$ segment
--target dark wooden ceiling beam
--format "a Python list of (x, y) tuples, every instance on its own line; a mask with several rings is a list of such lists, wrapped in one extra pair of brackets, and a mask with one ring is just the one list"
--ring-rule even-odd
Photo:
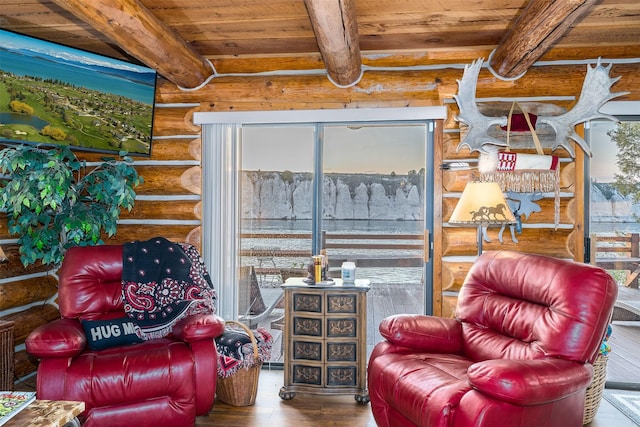
[(200, 55), (168, 26), (158, 19), (142, 4), (136, 0), (52, 0), (57, 4), (84, 21), (114, 41), (123, 49), (146, 65), (157, 70), (159, 74), (182, 88), (195, 88), (205, 82), (214, 72), (210, 63)]
[(598, 0), (531, 0), (514, 24), (502, 39), (493, 54), (489, 64), (494, 73), (503, 78), (512, 79), (522, 75), (557, 42), (568, 32), (575, 22), (579, 20)]
[(304, 0), (316, 38), (318, 46), (330, 80), (339, 87), (348, 87), (358, 83), (362, 75), (362, 70), (355, 5), (355, 0)]

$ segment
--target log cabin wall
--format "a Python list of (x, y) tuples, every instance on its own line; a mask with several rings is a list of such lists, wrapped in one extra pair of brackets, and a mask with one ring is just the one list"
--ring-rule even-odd
[[(435, 213), (434, 244), (434, 276), (431, 282), (434, 290), (434, 314), (450, 316), (455, 305), (455, 296), (476, 254), (475, 229), (447, 227), (446, 223), (464, 186), (474, 176), (471, 171), (442, 171), (442, 162), (461, 160), (473, 162), (478, 155), (467, 150), (455, 151), (460, 139), (460, 127), (454, 119), (458, 111), (453, 95), (457, 92), (457, 80), (462, 77), (462, 66), (477, 58), (461, 53), (453, 65), (433, 56), (407, 53), (393, 57), (395, 69), (367, 69), (358, 85), (348, 88), (337, 88), (319, 71), (323, 68), (320, 56), (243, 58), (219, 58), (212, 60), (219, 74), (200, 90), (184, 91), (168, 81), (160, 78), (157, 92), (152, 153), (150, 158), (136, 158), (135, 166), (145, 182), (137, 190), (137, 201), (131, 213), (124, 212), (116, 235), (106, 243), (116, 243), (162, 235), (176, 241), (187, 241), (200, 248), (200, 188), (201, 144), (199, 127), (193, 125), (191, 118), (194, 111), (243, 111), (403, 107), (445, 105), (449, 109), (448, 119), (438, 123), (433, 167), (436, 183), (433, 208)], [(575, 162), (559, 149), (554, 153), (564, 158), (561, 171), (561, 228), (553, 226), (553, 197), (540, 201), (542, 212), (533, 214), (526, 223), (517, 245), (510, 242), (507, 230), (504, 245), (496, 241), (497, 230), (489, 229), (493, 242), (485, 244), (485, 249), (506, 248), (581, 260), (583, 240), (582, 155), (578, 148)], [(0, 264), (0, 319), (16, 320), (15, 346), (16, 350), (15, 374), (18, 379), (34, 371), (37, 365), (24, 351), (24, 341), (29, 332), (39, 325), (59, 316), (57, 308), (47, 300), (55, 297), (56, 277), (41, 266), (22, 268), (16, 245), (2, 244), (10, 262)], [(477, 98), (536, 100), (547, 97), (561, 107), (570, 108), (580, 93), (586, 70), (586, 64), (534, 66), (520, 79), (513, 81), (499, 80), (483, 69), (478, 80)], [(640, 100), (640, 66), (636, 64), (614, 64), (609, 75), (622, 77), (611, 90), (632, 92), (618, 100)], [(363, 55), (363, 64), (374, 67), (385, 67), (385, 56)], [(299, 74), (266, 75), (257, 73), (285, 68), (301, 69)], [(0, 240), (12, 241), (8, 234), (5, 220), (0, 225)], [(94, 162), (100, 156), (81, 154), (81, 158)]]

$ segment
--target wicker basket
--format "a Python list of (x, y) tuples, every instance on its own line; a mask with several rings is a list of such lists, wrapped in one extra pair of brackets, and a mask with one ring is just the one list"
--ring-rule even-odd
[(599, 353), (593, 365), (594, 371), (594, 377), (592, 382), (587, 389), (586, 394), (583, 421), (583, 425), (589, 423), (594, 419), (600, 404), (603, 395), (606, 379), (606, 368), (608, 357)]
[(8, 321), (0, 320), (0, 390), (9, 391), (13, 391), (14, 375), (14, 355), (15, 351), (14, 340), (14, 321)]
[(244, 329), (248, 334), (252, 343), (254, 354), (254, 363), (249, 367), (241, 369), (232, 375), (226, 378), (218, 377), (217, 382), (217, 399), (232, 406), (252, 406), (255, 402), (257, 392), (259, 376), (262, 364), (259, 360), (259, 355), (257, 341), (252, 331), (245, 325), (241, 323), (233, 321), (228, 321), (225, 323), (237, 325)]

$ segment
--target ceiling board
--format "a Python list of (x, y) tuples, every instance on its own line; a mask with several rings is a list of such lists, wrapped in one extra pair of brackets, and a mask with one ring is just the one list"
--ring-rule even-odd
[[(498, 44), (527, 4), (529, 0), (481, 0), (452, 2), (448, 0), (406, 0), (398, 1), (378, 0), (355, 0), (360, 48), (364, 62), (371, 61), (370, 52), (396, 58), (382, 61), (387, 66), (440, 62), (445, 64), (487, 56)], [(311, 57), (315, 64), (319, 50), (307, 11), (302, 0), (139, 0), (160, 20), (169, 26), (199, 54), (207, 58), (237, 58), (272, 55)], [(611, 59), (640, 57), (640, 0), (601, 0), (545, 53), (544, 58), (578, 60), (603, 56)], [(0, 28), (6, 29), (95, 52), (124, 59), (133, 60), (111, 40), (57, 5), (51, 0), (0, 0)], [(282, 62), (284, 67), (293, 66), (297, 61)]]

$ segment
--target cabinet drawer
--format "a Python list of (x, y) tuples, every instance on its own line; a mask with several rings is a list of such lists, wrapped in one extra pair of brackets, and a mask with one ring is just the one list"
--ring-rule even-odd
[(327, 314), (338, 314), (342, 313), (351, 314), (355, 314), (359, 311), (357, 310), (358, 306), (358, 294), (331, 293), (327, 293)]
[(292, 320), (293, 335), (301, 335), (315, 337), (322, 337), (323, 333), (323, 323), (322, 318), (305, 317), (299, 316), (294, 316)]
[(326, 334), (327, 338), (353, 338), (357, 336), (357, 332), (358, 320), (356, 317), (351, 317), (345, 318), (339, 317), (341, 318), (326, 318), (327, 330)]
[(342, 342), (334, 343), (327, 343), (327, 362), (356, 362), (358, 358), (357, 350), (358, 346), (356, 342), (348, 342), (340, 343)]
[(306, 385), (323, 386), (323, 380), (322, 376), (323, 372), (323, 368), (320, 366), (307, 365), (297, 364), (293, 364), (291, 374), (292, 382), (293, 384)]
[(297, 360), (322, 361), (322, 349), (323, 347), (322, 342), (311, 341), (293, 340), (292, 343), (292, 359)]
[(328, 387), (355, 387), (358, 383), (358, 370), (356, 366), (329, 366), (326, 368), (327, 372), (327, 383), (326, 383)]
[(307, 293), (297, 292), (293, 294), (293, 311), (298, 312), (323, 313), (323, 308), (322, 303), (323, 301), (322, 294), (315, 294)]

